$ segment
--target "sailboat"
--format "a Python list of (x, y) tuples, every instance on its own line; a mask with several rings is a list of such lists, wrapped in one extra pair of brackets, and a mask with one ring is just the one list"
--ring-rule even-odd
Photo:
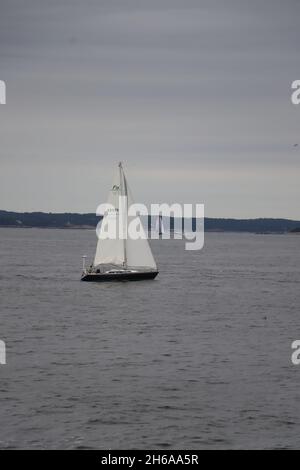
[(164, 226), (163, 223), (163, 219), (161, 214), (159, 214), (158, 218), (156, 220), (156, 231), (159, 235), (163, 235), (165, 232)]
[[(132, 239), (128, 233), (128, 226), (134, 217), (128, 215), (128, 209), (133, 203), (132, 195), (127, 182), (122, 163), (120, 162), (111, 188), (109, 192), (108, 204), (110, 208), (104, 212), (99, 234), (95, 257), (93, 262), (89, 268), (83, 266), (82, 281), (96, 282), (107, 281), (133, 281), (150, 279), (154, 279), (158, 273), (158, 269), (139, 217), (134, 216), (135, 223), (139, 223), (139, 233), (144, 235), (136, 239)], [(106, 236), (108, 225), (112, 220), (116, 227), (116, 237), (110, 238)]]

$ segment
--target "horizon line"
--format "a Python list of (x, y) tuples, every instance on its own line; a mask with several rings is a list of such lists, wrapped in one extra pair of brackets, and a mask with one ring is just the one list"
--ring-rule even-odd
[[(50, 212), (38, 210), (27, 211), (0, 209), (0, 212), (8, 212), (20, 214), (44, 214), (53, 215), (68, 214), (73, 215), (71, 214), (82, 215), (95, 215), (96, 217), (100, 217), (94, 212), (70, 212), (66, 211), (62, 212)], [(225, 217), (213, 216), (215, 217), (208, 216), (204, 216), (204, 219), (208, 219), (239, 220), (283, 220), (296, 222), (300, 222), (300, 215), (299, 219), (286, 217), (261, 217), (263, 216), (241, 218), (237, 217)], [(172, 216), (162, 216), (167, 217), (172, 218)], [(156, 217), (156, 216), (149, 214), (152, 217)], [(191, 218), (195, 218), (194, 216)], [(146, 217), (148, 216), (143, 216)]]

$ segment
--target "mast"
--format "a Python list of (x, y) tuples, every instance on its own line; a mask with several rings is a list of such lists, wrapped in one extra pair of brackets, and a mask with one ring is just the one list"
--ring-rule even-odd
[[(125, 227), (126, 225), (126, 232), (127, 230), (127, 226), (128, 206), (127, 185), (126, 179), (124, 173), (122, 165), (122, 162), (119, 162), (120, 179), (121, 191), (121, 196), (125, 196), (126, 197), (125, 212), (126, 222)], [(127, 234), (128, 233), (124, 234), (124, 227), (122, 227), (123, 235), (123, 241), (124, 259), (123, 266), (127, 268), (127, 259), (126, 240)], [(119, 221), (120, 223), (120, 219), (119, 217)]]

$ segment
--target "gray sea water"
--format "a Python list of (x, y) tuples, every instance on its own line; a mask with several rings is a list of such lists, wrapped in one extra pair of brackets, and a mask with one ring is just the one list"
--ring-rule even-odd
[(183, 241), (152, 241), (152, 247), (161, 272), (155, 281), (97, 284), (80, 282), (82, 254), (94, 255), (96, 232), (85, 230), (0, 229), (1, 272), (0, 277), (0, 338), (7, 343), (7, 365), (0, 365), (0, 448), (46, 448), (150, 449), (255, 448), (299, 448), (300, 422), (300, 367), (291, 363), (291, 341), (300, 338), (300, 237), (295, 235), (206, 234), (204, 250), (185, 252)]

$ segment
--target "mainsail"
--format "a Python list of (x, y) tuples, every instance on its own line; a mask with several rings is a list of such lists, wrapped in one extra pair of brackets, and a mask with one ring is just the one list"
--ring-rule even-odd
[[(119, 162), (118, 171), (115, 176), (108, 198), (108, 210), (105, 211), (102, 221), (94, 262), (94, 266), (113, 264), (125, 268), (138, 268), (157, 269), (145, 232), (140, 219), (137, 215), (133, 216), (128, 216), (128, 209), (133, 203), (133, 198), (126, 179), (123, 168)], [(128, 233), (128, 227), (134, 218), (135, 225), (139, 225), (139, 238), (133, 240)], [(107, 230), (109, 223), (115, 224), (116, 232), (115, 237), (111, 238), (107, 237)], [(121, 203), (122, 207), (118, 207)]]

